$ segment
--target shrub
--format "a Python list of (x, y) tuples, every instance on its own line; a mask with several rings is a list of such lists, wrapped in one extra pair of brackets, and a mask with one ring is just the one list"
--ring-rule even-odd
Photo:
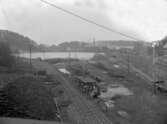
[(8, 106), (7, 108), (13, 108), (10, 110), (6, 110), (8, 116), (11, 117), (21, 117), (33, 119), (44, 120), (59, 120), (56, 106), (53, 99), (51, 92), (48, 90), (46, 88), (40, 81), (32, 77), (22, 77), (11, 83), (10, 83), (5, 87), (4, 92), (6, 93), (3, 93), (7, 96)]
[(0, 42), (0, 66), (12, 67), (12, 66), (14, 63), (14, 56), (13, 58), (11, 50), (8, 44), (3, 42)]

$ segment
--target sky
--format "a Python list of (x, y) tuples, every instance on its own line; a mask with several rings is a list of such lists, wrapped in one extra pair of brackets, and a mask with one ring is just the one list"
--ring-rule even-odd
[[(0, 29), (5, 29), (17, 32), (24, 35), (29, 37), (35, 41), (40, 44), (58, 44), (65, 41), (81, 41), (92, 42), (94, 38), (97, 40), (132, 40), (120, 35), (103, 29), (72, 16), (65, 13), (57, 9), (43, 3), (39, 0), (0, 0)], [(79, 15), (86, 18), (103, 25), (112, 29), (131, 36), (137, 39), (146, 41), (150, 42), (162, 39), (167, 35), (167, 0), (104, 0), (45, 0)]]

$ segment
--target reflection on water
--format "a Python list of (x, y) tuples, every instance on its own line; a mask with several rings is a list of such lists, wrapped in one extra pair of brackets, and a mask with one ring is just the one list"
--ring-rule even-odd
[[(79, 53), (73, 52), (70, 53), (66, 52), (49, 52), (41, 53), (43, 52), (38, 52), (36, 53), (32, 53), (31, 57), (34, 58), (39, 58), (39, 57), (43, 59), (47, 59), (58, 58), (74, 58), (87, 60), (92, 58), (95, 54), (96, 53), (84, 52), (77, 52)], [(18, 55), (21, 57), (29, 58), (30, 56), (30, 54), (28, 53), (22, 53)]]

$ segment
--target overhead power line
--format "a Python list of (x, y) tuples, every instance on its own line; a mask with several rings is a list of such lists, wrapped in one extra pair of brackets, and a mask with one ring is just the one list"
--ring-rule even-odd
[(57, 6), (57, 5), (44, 0), (39, 0), (42, 2), (53, 7), (58, 9), (66, 13), (76, 17), (82, 20), (95, 25), (99, 27), (109, 31), (112, 32), (116, 33), (123, 36), (136, 41), (143, 41), (141, 40), (140, 40), (132, 36), (128, 35), (124, 33), (122, 33), (113, 29), (108, 27), (101, 24), (96, 23), (96, 22), (86, 18), (74, 13), (74, 12), (69, 11), (59, 6)]

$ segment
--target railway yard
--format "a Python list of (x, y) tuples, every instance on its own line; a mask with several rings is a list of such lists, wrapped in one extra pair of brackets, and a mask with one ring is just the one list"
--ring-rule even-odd
[(167, 109), (163, 109), (167, 106), (167, 102), (165, 94), (154, 94), (154, 89), (151, 82), (145, 79), (140, 73), (132, 69), (129, 73), (127, 70), (127, 66), (121, 60), (114, 57), (106, 57), (101, 59), (94, 59), (87, 61), (77, 61), (58, 63), (52, 63), (38, 62), (34, 65), (37, 67), (46, 69), (49, 74), (54, 75), (55, 80), (59, 80), (62, 84), (64, 89), (72, 100), (72, 104), (68, 107), (68, 111), (70, 114), (73, 122), (80, 124), (99, 124), (142, 124), (165, 124), (166, 121)]
[[(132, 65), (133, 63), (128, 64), (115, 54), (96, 54), (92, 59), (88, 60), (68, 59), (64, 59), (57, 61), (57, 59), (52, 59), (44, 60), (36, 59), (32, 60), (32, 64), (33, 68), (29, 66), (25, 67), (26, 64), (23, 64), (24, 73), (15, 73), (6, 77), (8, 82), (14, 82), (8, 84), (10, 89), (10, 84), (16, 87), (16, 91), (11, 89), (11, 94), (16, 93), (21, 99), (26, 100), (31, 103), (18, 103), (29, 107), (28, 113), (25, 113), (25, 118), (32, 119), (46, 120), (57, 121), (58, 123), (77, 124), (166, 124), (167, 109), (167, 103), (166, 94), (159, 91), (155, 93), (155, 88), (152, 82), (152, 78), (141, 70), (140, 70)], [(46, 110), (50, 111), (52, 110), (55, 115), (51, 118), (47, 117)], [(38, 102), (32, 102), (32, 99), (37, 99), (42, 102), (42, 99), (44, 104), (38, 105)], [(34, 114), (33, 107), (38, 107), (38, 112)], [(7, 117), (20, 117), (20, 115), (12, 115)], [(3, 117), (6, 117), (10, 112), (8, 113), (4, 112)], [(52, 106), (45, 106), (45, 104), (49, 104)], [(46, 90), (40, 90), (39, 86), (40, 87)], [(29, 59), (24, 59), (25, 63)], [(1, 79), (3, 73), (1, 71)], [(25, 92), (21, 88), (25, 88)], [(26, 98), (22, 98), (23, 94)], [(45, 99), (50, 101), (47, 103)], [(1, 98), (0, 103), (3, 102)], [(44, 114), (42, 116), (38, 113)], [(31, 94), (34, 92), (36, 95)], [(10, 81), (8, 77), (11, 77)], [(36, 82), (35, 86), (33, 82)]]
[(167, 11), (167, 0), (155, 1), (157, 0), (141, 0), (135, 1), (131, 0), (127, 1), (105, 0), (40, 0), (34, 1), (20, 0), (16, 1), (4, 0), (0, 0), (0, 15), (1, 19), (0, 40), (0, 124), (167, 124), (167, 14), (164, 13)]

